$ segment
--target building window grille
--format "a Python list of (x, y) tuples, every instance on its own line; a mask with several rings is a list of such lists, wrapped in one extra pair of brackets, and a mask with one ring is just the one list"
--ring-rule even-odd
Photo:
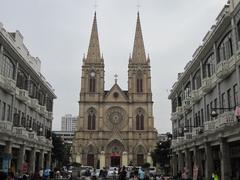
[(136, 130), (144, 130), (144, 115), (142, 111), (143, 110), (139, 110), (136, 116)]
[(96, 114), (94, 110), (90, 110), (88, 114), (88, 130), (95, 130), (96, 128)]
[(4, 54), (2, 59), (0, 59), (0, 74), (4, 76), (5, 77), (13, 79), (14, 77), (14, 66), (10, 59), (10, 58), (5, 55)]

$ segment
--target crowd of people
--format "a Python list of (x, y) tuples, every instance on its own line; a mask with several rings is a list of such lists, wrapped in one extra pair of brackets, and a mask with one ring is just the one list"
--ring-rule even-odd
[(39, 170), (37, 170), (33, 173), (26, 172), (22, 173), (19, 171), (14, 174), (13, 172), (9, 171), (8, 173), (2, 172), (0, 172), (0, 180), (52, 180), (63, 179), (63, 178), (67, 179), (71, 179), (71, 177), (67, 174), (62, 173), (60, 170), (56, 169), (53, 170), (53, 171), (50, 169), (44, 169), (46, 170), (41, 169)]

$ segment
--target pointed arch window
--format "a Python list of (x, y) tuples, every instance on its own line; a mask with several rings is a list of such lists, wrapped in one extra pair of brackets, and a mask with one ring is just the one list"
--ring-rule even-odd
[(89, 85), (89, 91), (92, 92), (96, 92), (96, 83), (95, 72), (92, 71), (90, 74)]
[(136, 87), (137, 93), (142, 93), (143, 91), (143, 82), (142, 73), (140, 72), (137, 73)]
[(90, 109), (90, 111), (88, 113), (88, 130), (95, 130), (96, 128), (96, 111), (94, 109)]
[(136, 130), (144, 130), (144, 115), (143, 110), (139, 109), (141, 110), (138, 110), (136, 117)]

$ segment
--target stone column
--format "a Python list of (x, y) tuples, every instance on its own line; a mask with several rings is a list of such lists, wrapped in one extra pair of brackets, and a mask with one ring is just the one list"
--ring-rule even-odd
[(204, 145), (205, 151), (206, 160), (205, 161), (205, 179), (208, 180), (212, 180), (213, 167), (213, 163), (212, 152), (211, 147), (209, 143), (205, 143)]
[(221, 138), (220, 141), (220, 148), (221, 164), (221, 179), (224, 180), (228, 180), (231, 175), (231, 164), (230, 159), (229, 146), (225, 139)]
[(194, 155), (194, 160), (193, 158), (194, 164), (194, 166), (198, 167), (199, 169), (200, 163), (199, 150), (197, 146), (195, 146), (194, 149), (193, 153)]
[(177, 155), (174, 153), (172, 157), (172, 162), (171, 160), (172, 164), (171, 162), (172, 170), (172, 175), (175, 176), (177, 175)]
[(11, 166), (11, 162), (12, 150), (12, 142), (11, 141), (7, 141), (5, 146), (4, 149), (4, 153), (7, 154), (5, 155), (9, 157), (7, 157), (8, 161), (8, 168), (12, 167)]
[(42, 150), (40, 151), (39, 160), (39, 167), (40, 169), (44, 169), (44, 151)]
[(51, 166), (51, 152), (48, 152), (47, 155), (46, 165), (46, 169), (50, 168), (49, 169), (52, 167)]
[(147, 161), (152, 167), (153, 164), (152, 159), (150, 151), (147, 155)]
[(35, 171), (35, 167), (36, 155), (36, 151), (35, 147), (33, 147), (30, 153), (31, 153), (30, 156), (30, 160), (29, 169), (30, 173), (34, 173)]
[(104, 166), (105, 168), (105, 160), (106, 156), (105, 158), (105, 152), (103, 151), (101, 151), (100, 156), (99, 160), (100, 158), (100, 168), (101, 170)]
[(17, 170), (22, 170), (22, 166), (25, 161), (25, 144), (22, 144), (20, 147), (20, 148), (17, 161)]
[(192, 173), (192, 165), (191, 161), (190, 152), (187, 148), (185, 151), (185, 159), (186, 165), (184, 166), (188, 169), (186, 170), (189, 170), (190, 173), (189, 173), (191, 177)]
[(128, 164), (128, 154), (125, 150), (122, 154), (122, 166), (127, 166)]
[(184, 162), (183, 155), (181, 151), (179, 151), (178, 154), (178, 171), (182, 171), (183, 170)]

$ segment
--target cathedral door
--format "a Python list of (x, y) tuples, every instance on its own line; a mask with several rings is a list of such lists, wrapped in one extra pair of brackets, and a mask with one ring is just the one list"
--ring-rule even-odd
[(94, 167), (94, 154), (87, 154), (87, 166), (91, 166)]
[(138, 166), (142, 166), (144, 162), (144, 155), (142, 154), (137, 154), (137, 164)]
[(111, 157), (111, 166), (114, 167), (119, 167), (120, 165), (120, 155), (116, 154), (118, 155), (114, 154), (112, 154)]

